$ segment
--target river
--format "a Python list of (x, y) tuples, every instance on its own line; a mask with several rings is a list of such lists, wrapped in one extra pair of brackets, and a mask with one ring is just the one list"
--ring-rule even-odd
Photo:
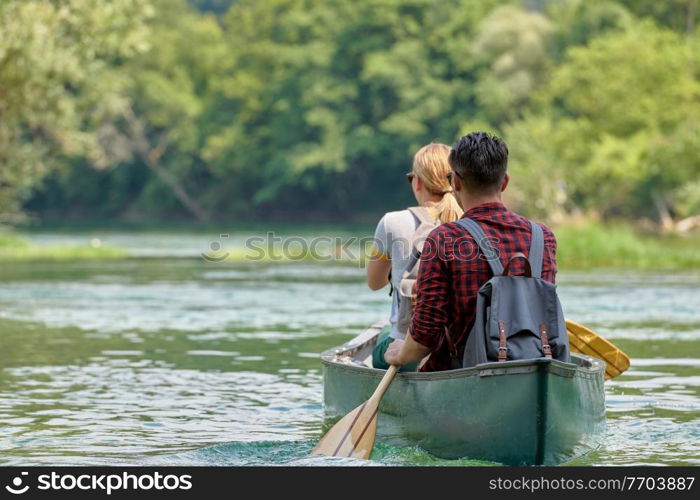
[[(110, 261), (0, 263), (0, 430), (0, 465), (243, 465), (340, 463), (307, 455), (320, 436), (323, 417), (320, 351), (345, 342), (388, 312), (389, 300), (386, 291), (370, 292), (358, 266), (307, 262), (266, 262), (216, 263), (194, 256), (208, 247), (210, 238), (203, 235), (143, 235), (111, 238), (132, 251), (134, 258)], [(630, 271), (559, 272), (559, 294), (567, 317), (589, 326), (624, 349), (633, 360), (630, 371), (606, 383), (607, 433), (603, 446), (571, 464), (580, 465), (700, 465), (700, 271), (667, 274)], [(438, 459), (417, 448), (377, 445), (371, 462), (389, 465), (473, 464), (471, 460), (448, 461)], [(35, 244), (80, 240), (84, 235), (31, 234)]]

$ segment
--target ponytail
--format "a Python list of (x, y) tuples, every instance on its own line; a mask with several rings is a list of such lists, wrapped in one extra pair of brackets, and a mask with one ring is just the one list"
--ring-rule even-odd
[(425, 187), (434, 195), (442, 195), (442, 199), (438, 202), (429, 203), (430, 208), (436, 212), (441, 223), (452, 222), (462, 217), (463, 211), (452, 192), (451, 186), (447, 179), (447, 174), (452, 170), (447, 160), (451, 148), (444, 144), (432, 143), (423, 147), (414, 155), (413, 164), (413, 172), (418, 176)]
[(435, 208), (438, 213), (438, 217), (441, 223), (452, 222), (462, 217), (463, 211), (452, 192), (445, 193), (442, 199), (435, 207)]

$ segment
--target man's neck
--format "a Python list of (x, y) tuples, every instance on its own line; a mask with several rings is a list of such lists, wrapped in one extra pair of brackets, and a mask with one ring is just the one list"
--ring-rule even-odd
[(468, 197), (464, 196), (460, 197), (460, 201), (463, 209), (465, 213), (473, 208), (486, 203), (502, 203), (500, 192), (496, 195), (482, 196), (477, 197), (469, 196)]

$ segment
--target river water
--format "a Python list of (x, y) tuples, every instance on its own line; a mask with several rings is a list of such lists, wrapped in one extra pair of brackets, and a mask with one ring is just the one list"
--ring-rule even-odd
[[(206, 236), (164, 237), (124, 237), (138, 257), (115, 261), (55, 262), (0, 264), (0, 465), (167, 465), (366, 464), (362, 462), (307, 457), (321, 433), (323, 418), (320, 352), (346, 341), (388, 313), (389, 301), (386, 291), (370, 292), (364, 283), (361, 267), (329, 263), (273, 262), (213, 263), (193, 255), (210, 244)], [(609, 271), (559, 272), (559, 291), (567, 317), (589, 326), (617, 344), (632, 357), (632, 369), (606, 384), (607, 433), (603, 446), (571, 464), (584, 465), (700, 465), (700, 271), (670, 274)], [(418, 448), (377, 445), (371, 462), (389, 465), (473, 464), (469, 459), (450, 461), (436, 459)], [(35, 243), (52, 243), (66, 236), (34, 235)], [(167, 255), (158, 248), (176, 248)]]

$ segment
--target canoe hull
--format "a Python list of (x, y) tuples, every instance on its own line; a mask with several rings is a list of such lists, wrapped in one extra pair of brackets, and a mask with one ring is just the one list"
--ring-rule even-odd
[[(599, 445), (605, 430), (604, 365), (597, 359), (577, 355), (575, 365), (546, 359), (483, 364), (472, 368), (433, 373), (399, 373), (385, 395), (380, 406), (377, 439), (390, 444), (416, 444), (437, 457), (446, 458), (470, 458), (514, 465), (552, 465), (568, 461)], [(322, 357), (324, 368), (324, 399), (326, 415), (330, 419), (340, 418), (368, 399), (385, 371), (338, 361), (338, 353), (347, 352), (347, 346), (324, 353)]]

